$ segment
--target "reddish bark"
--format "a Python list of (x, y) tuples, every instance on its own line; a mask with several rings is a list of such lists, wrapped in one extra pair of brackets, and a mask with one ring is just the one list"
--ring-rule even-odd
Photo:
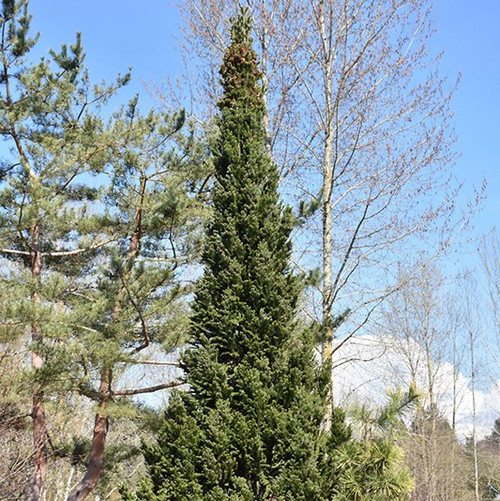
[(92, 446), (87, 470), (83, 478), (76, 487), (68, 499), (68, 501), (82, 501), (94, 490), (100, 478), (104, 465), (104, 458), (105, 448), (109, 424), (109, 420), (105, 413), (107, 404), (111, 395), (110, 391), (111, 381), (111, 372), (108, 368), (102, 374), (100, 386), (101, 399), (98, 406), (100, 410), (96, 413), (94, 428)]
[[(104, 456), (107, 436), (109, 425), (109, 420), (106, 414), (106, 406), (112, 395), (111, 387), (112, 371), (110, 368), (106, 368), (102, 371), (99, 391), (101, 396), (98, 406), (99, 409), (96, 415), (95, 420), (93, 438), (89, 461), (86, 472), (83, 478), (76, 487), (68, 499), (68, 501), (82, 501), (94, 490), (101, 476), (104, 466)], [(139, 251), (140, 247), (140, 241), (142, 234), (142, 204), (146, 187), (146, 181), (143, 177), (141, 180), (141, 200), (140, 205), (135, 214), (135, 228), (131, 236), (128, 259), (130, 268), (133, 266), (133, 260)], [(112, 317), (113, 321), (117, 321), (122, 308), (122, 303), (119, 295), (115, 302)]]
[(26, 487), (26, 492), (25, 497), (26, 501), (38, 501), (41, 497), (41, 492), (45, 479), (47, 468), (47, 437), (45, 419), (45, 415), (43, 403), (43, 392), (38, 391), (33, 394), (33, 407), (32, 411), (33, 423), (34, 464), (34, 471), (31, 479)]
[[(44, 396), (42, 390), (37, 384), (34, 389), (32, 400), (33, 438), (34, 456), (34, 470), (31, 478), (26, 486), (25, 495), (26, 501), (38, 501), (41, 497), (41, 493), (46, 475), (47, 467), (47, 434), (46, 421), (43, 400)], [(39, 249), (39, 242), (40, 238), (38, 225), (34, 225), (31, 232), (32, 236), (31, 265), (32, 275), (36, 284), (39, 279), (42, 265), (41, 253)], [(43, 359), (38, 350), (43, 340), (42, 331), (41, 326), (34, 322), (31, 327), (31, 339), (34, 346), (32, 353), (32, 370), (37, 371), (43, 367)], [(35, 305), (40, 303), (40, 296), (38, 290), (38, 285), (37, 283), (31, 299)]]

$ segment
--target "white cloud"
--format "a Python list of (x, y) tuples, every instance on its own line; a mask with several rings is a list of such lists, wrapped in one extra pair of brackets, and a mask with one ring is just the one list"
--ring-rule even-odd
[[(440, 413), (451, 423), (453, 414), (455, 395), (455, 417), (457, 433), (461, 440), (471, 435), (473, 423), (473, 402), (470, 378), (459, 371), (455, 371), (453, 365), (448, 362), (432, 362), (430, 371), (426, 362), (426, 352), (413, 340), (408, 341), (389, 337), (381, 338), (367, 335), (350, 339), (334, 354), (333, 371), (334, 396), (337, 404), (348, 405), (354, 402), (361, 402), (374, 406), (382, 404), (388, 391), (396, 387), (407, 388), (411, 382), (413, 373), (418, 388), (423, 394), (425, 399), (429, 386), (428, 381), (432, 380), (435, 395)], [(476, 390), (475, 394), (478, 437), (490, 434), (495, 419), (500, 416), (500, 380), (486, 389)]]

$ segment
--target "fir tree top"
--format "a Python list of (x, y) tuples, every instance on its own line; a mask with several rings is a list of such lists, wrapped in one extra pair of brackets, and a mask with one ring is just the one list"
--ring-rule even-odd
[(254, 112), (260, 113), (261, 119), (265, 112), (262, 86), (260, 82), (262, 75), (258, 67), (257, 56), (252, 47), (251, 20), (246, 9), (242, 9), (239, 18), (233, 20), (231, 31), (231, 43), (226, 52), (220, 72), (222, 78), (221, 83), (224, 89), (224, 95), (218, 104), (220, 110), (224, 111), (227, 107), (246, 108), (252, 107)]
[[(278, 172), (266, 151), (263, 123), (265, 109), (256, 54), (251, 45), (251, 23), (247, 10), (243, 10), (233, 23), (231, 43), (225, 54), (221, 70), (224, 95), (219, 103), (219, 136), (214, 152), (216, 183), (213, 194), (214, 215), (208, 227), (204, 258), (206, 269), (198, 288), (193, 320), (193, 341), (195, 347), (210, 344), (217, 347), (217, 359), (236, 364), (245, 356), (256, 357), (256, 353), (267, 354), (269, 360), (274, 359), (274, 344), (288, 336), (298, 294), (297, 279), (289, 271), (289, 261), (291, 248), (289, 237), (292, 226), (291, 212), (287, 207), (284, 211), (278, 196)], [(191, 353), (184, 360), (196, 374), (197, 368), (189, 362), (199, 354)], [(195, 389), (200, 381), (188, 370), (188, 379)], [(232, 373), (233, 366), (226, 368)]]

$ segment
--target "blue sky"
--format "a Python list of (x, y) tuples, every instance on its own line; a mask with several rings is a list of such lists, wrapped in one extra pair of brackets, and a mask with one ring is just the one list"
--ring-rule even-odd
[[(458, 141), (456, 147), (460, 155), (455, 170), (456, 176), (465, 183), (468, 194), (473, 185), (479, 186), (484, 176), (488, 182), (487, 198), (482, 212), (476, 217), (476, 230), (478, 234), (485, 233), (498, 222), (500, 215), (500, 57), (500, 0), (479, 0), (474, 3), (463, 0), (435, 0), (434, 11), (436, 33), (431, 48), (433, 52), (444, 51), (442, 70), (453, 80), (460, 71), (462, 79), (453, 103)], [(179, 15), (171, 0), (147, 0), (140, 2), (130, 0), (31, 0), (30, 8), (34, 16), (33, 27), (42, 33), (37, 50), (42, 54), (50, 47), (57, 47), (64, 42), (73, 42), (75, 31), (81, 31), (92, 79), (111, 78), (118, 72), (125, 72), (129, 66), (133, 66), (133, 81), (126, 92), (131, 93), (139, 90), (143, 96), (147, 94), (140, 81), (159, 82), (167, 77), (180, 73), (181, 61), (176, 38), (179, 33)]]
[(179, 23), (177, 11), (170, 0), (147, 0), (140, 2), (129, 0), (30, 0), (30, 10), (34, 17), (32, 24), (33, 28), (41, 33), (39, 48), (43, 53), (50, 47), (57, 48), (61, 43), (73, 41), (75, 32), (82, 32), (83, 43), (87, 57), (86, 62), (94, 79), (111, 78), (118, 72), (126, 72), (129, 66), (133, 67), (134, 80), (133, 87), (140, 88), (139, 79), (159, 81), (178, 70), (181, 61), (176, 45), (176, 35)]
[(488, 180), (487, 199), (483, 211), (476, 219), (478, 232), (483, 232), (498, 224), (500, 216), (500, 32), (500, 2), (496, 0), (480, 0), (476, 2), (461, 0), (435, 0), (434, 12), (436, 32), (433, 41), (433, 49), (445, 51), (442, 65), (443, 71), (451, 76), (461, 72), (462, 79), (453, 102), (455, 113), (455, 124), (458, 137), (457, 149), (461, 156), (457, 163), (457, 176), (470, 184), (480, 185), (482, 175)]

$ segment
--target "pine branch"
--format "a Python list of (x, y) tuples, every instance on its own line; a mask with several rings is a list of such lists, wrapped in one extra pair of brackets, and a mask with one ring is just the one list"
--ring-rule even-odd
[(130, 396), (139, 394), (150, 393), (165, 389), (177, 387), (186, 384), (184, 381), (172, 381), (172, 382), (144, 388), (136, 389), (121, 390), (113, 391), (114, 395), (121, 396)]
[(0, 253), (5, 254), (15, 255), (19, 255), (29, 257), (31, 252), (18, 250), (13, 249), (0, 249)]
[(117, 240), (117, 238), (113, 238), (106, 241), (100, 242), (87, 247), (72, 250), (62, 251), (56, 251), (43, 253), (43, 256), (52, 257), (63, 257), (76, 255), (95, 250), (104, 246), (112, 242)]
[(147, 331), (147, 327), (145, 319), (143, 315), (140, 307), (134, 299), (125, 279), (121, 277), (122, 284), (128, 296), (131, 303), (138, 315), (140, 320), (141, 326), (141, 331), (143, 338), (143, 343), (137, 347), (136, 347), (134, 351), (138, 352), (144, 349), (149, 346), (150, 342), (149, 337)]
[(147, 365), (172, 366), (170, 367), (180, 367), (180, 364), (177, 362), (157, 361), (158, 360), (144, 360), (136, 362), (136, 364)]

